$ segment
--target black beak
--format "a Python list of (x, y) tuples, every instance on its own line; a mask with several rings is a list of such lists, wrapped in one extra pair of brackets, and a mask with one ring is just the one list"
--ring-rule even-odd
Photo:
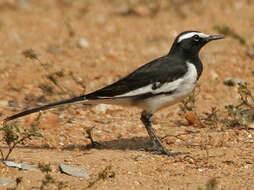
[(213, 40), (217, 40), (225, 38), (223, 37), (225, 36), (217, 35), (213, 35), (206, 38), (207, 43), (208, 42)]

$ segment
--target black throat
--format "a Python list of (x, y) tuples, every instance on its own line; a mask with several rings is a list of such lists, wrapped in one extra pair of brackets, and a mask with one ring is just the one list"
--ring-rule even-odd
[(197, 79), (199, 79), (202, 73), (203, 69), (203, 65), (199, 57), (199, 52), (197, 53), (189, 52), (181, 48), (175, 48), (174, 43), (169, 53), (168, 52), (168, 56), (176, 57), (177, 58), (181, 58), (184, 63), (188, 62), (194, 65), (195, 66), (197, 71), (198, 77)]

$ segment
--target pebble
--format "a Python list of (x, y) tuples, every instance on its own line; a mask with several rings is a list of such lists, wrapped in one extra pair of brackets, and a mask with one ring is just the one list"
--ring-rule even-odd
[(5, 177), (0, 177), (0, 187), (3, 186), (16, 186), (16, 180)]
[(85, 168), (76, 168), (60, 163), (59, 166), (60, 170), (64, 173), (68, 175), (69, 175), (76, 177), (85, 178), (89, 178), (88, 174), (87, 173)]
[(212, 80), (214, 80), (218, 78), (218, 74), (214, 71), (212, 70), (210, 73)]
[(246, 84), (246, 81), (240, 78), (237, 78), (229, 77), (224, 80), (224, 85), (229, 86), (234, 86), (238, 84), (242, 84), (242, 85)]
[(96, 18), (96, 22), (102, 24), (106, 22), (106, 21), (105, 17), (101, 16), (99, 16)]
[(135, 14), (137, 14), (139, 16), (147, 16), (152, 15), (153, 11), (152, 13), (152, 8), (151, 10), (148, 6), (140, 5), (138, 7), (137, 5), (134, 9)]
[(174, 137), (168, 137), (166, 140), (166, 142), (168, 145), (175, 144), (176, 140)]
[(105, 114), (106, 112), (111, 106), (106, 104), (100, 104), (93, 106), (91, 110), (95, 113), (98, 114), (102, 113)]
[(89, 46), (89, 42), (83, 38), (81, 38), (78, 42), (78, 44), (77, 44), (79, 48), (88, 48)]
[(62, 49), (56, 45), (54, 44), (50, 44), (47, 48), (47, 52), (51, 53), (52, 54), (63, 54), (64, 53)]
[(254, 45), (253, 45), (249, 47), (248, 46), (247, 54), (249, 57), (253, 59), (254, 57)]
[(3, 107), (4, 107), (9, 105), (9, 101), (5, 100), (0, 100), (0, 106)]
[(131, 11), (130, 7), (128, 5), (124, 4), (122, 5), (115, 10), (116, 13), (122, 15), (128, 15)]
[(195, 133), (199, 133), (200, 131), (200, 129), (189, 129), (191, 130), (186, 130), (186, 132)]
[(32, 171), (41, 171), (37, 168), (35, 168), (29, 165), (21, 163), (18, 163), (10, 161), (4, 161), (4, 163), (6, 166), (19, 168), (20, 169)]
[(17, 107), (17, 105), (16, 101), (12, 100), (8, 101), (8, 106), (13, 107)]
[(23, 9), (29, 8), (29, 4), (28, 4), (27, 0), (17, 0), (17, 5), (21, 8), (25, 8)]

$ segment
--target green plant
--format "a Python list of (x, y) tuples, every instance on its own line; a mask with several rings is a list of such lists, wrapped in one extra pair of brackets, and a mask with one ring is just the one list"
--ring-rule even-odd
[(38, 167), (42, 172), (44, 172), (48, 173), (52, 171), (51, 164), (50, 163), (46, 164), (42, 162), (39, 162)]
[(220, 114), (221, 114), (219, 110), (215, 107), (211, 107), (211, 112), (204, 112), (205, 118), (203, 118), (203, 123), (206, 125), (212, 126), (216, 128), (217, 128), (219, 123), (220, 123)]
[(27, 49), (22, 52), (22, 53), (25, 57), (33, 60), (34, 59), (39, 61), (38, 56), (33, 49)]
[(67, 187), (67, 186), (66, 182), (60, 181), (56, 182), (59, 183), (57, 185), (57, 189), (60, 190), (66, 187)]
[(65, 182), (56, 180), (49, 172), (52, 172), (51, 164), (50, 163), (46, 164), (47, 163), (40, 162), (38, 165), (38, 167), (41, 171), (45, 173), (44, 178), (42, 179), (40, 187), (36, 187), (36, 188), (41, 190), (48, 189), (52, 189), (48, 187), (50, 183), (51, 184), (54, 184), (55, 188), (53, 189), (57, 189), (60, 190), (68, 186), (67, 185)]
[(198, 91), (197, 93), (198, 88), (196, 88), (182, 101), (183, 107), (182, 105), (182, 110), (185, 112), (190, 111), (194, 111), (196, 107), (196, 102)]
[(252, 111), (254, 111), (254, 97), (252, 93), (249, 89), (247, 85), (248, 84), (238, 84), (238, 93), (240, 97), (240, 103), (237, 105), (226, 105), (224, 111), (221, 111), (214, 107), (212, 107), (211, 112), (206, 112), (204, 113), (205, 117), (202, 118), (204, 124), (215, 127), (217, 127), (220, 125), (224, 126), (228, 128), (236, 127), (240, 129), (246, 128), (247, 130), (249, 122), (254, 118), (252, 118), (254, 115), (251, 114)]
[(56, 181), (53, 177), (52, 175), (51, 177), (51, 175), (47, 173), (44, 177), (44, 180), (43, 178), (42, 183), (40, 187), (40, 190), (44, 190), (47, 185), (48, 187), (48, 184), (52, 183), (52, 184), (56, 183)]
[(0, 140), (2, 141), (8, 145), (8, 151), (6, 155), (4, 155), (4, 153), (2, 149), (0, 149), (1, 159), (3, 160), (7, 160), (12, 152), (18, 144), (20, 144), (24, 145), (27, 140), (31, 140), (32, 137), (42, 137), (42, 135), (38, 130), (38, 128), (37, 128), (40, 122), (41, 113), (39, 113), (39, 114), (32, 124), (30, 128), (28, 129), (21, 129), (18, 125), (17, 123), (10, 123), (12, 124), (3, 123), (3, 126), (0, 130), (3, 134), (3, 138)]
[(110, 165), (108, 166), (98, 174), (98, 175), (94, 180), (90, 181), (89, 182), (89, 186), (88, 184), (87, 188), (91, 188), (93, 186), (99, 181), (102, 179), (103, 180), (105, 180), (109, 178), (113, 178), (115, 177), (115, 173), (112, 169), (112, 166)]
[(227, 105), (229, 106), (225, 106), (225, 108), (227, 111), (227, 117), (226, 117), (221, 121), (228, 127), (235, 127), (246, 128), (249, 120), (249, 116), (243, 112), (243, 110), (239, 107), (232, 105)]
[[(198, 188), (198, 190), (219, 190), (218, 187), (218, 180), (217, 182), (216, 178), (212, 178), (208, 180), (205, 186), (205, 188)], [(221, 190), (223, 190), (222, 188)]]
[(236, 107), (242, 107), (244, 106), (248, 108), (252, 108), (253, 110), (254, 106), (254, 97), (250, 90), (249, 89), (247, 84), (238, 84), (238, 93), (240, 96), (241, 103)]
[(205, 187), (205, 189), (201, 188), (198, 188), (198, 190), (216, 190), (217, 188), (217, 182), (215, 178), (211, 178), (213, 179), (210, 179), (207, 183)]

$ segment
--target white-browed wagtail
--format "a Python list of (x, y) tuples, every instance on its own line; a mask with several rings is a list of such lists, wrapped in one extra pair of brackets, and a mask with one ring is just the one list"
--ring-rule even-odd
[(80, 102), (90, 104), (112, 104), (132, 106), (136, 106), (142, 109), (141, 120), (145, 126), (154, 146), (161, 152), (170, 156), (175, 155), (166, 149), (152, 127), (151, 118), (154, 113), (164, 107), (174, 104), (187, 96), (194, 88), (201, 75), (203, 68), (199, 55), (200, 49), (206, 44), (211, 41), (223, 38), (223, 36), (217, 35), (209, 35), (196, 31), (186, 31), (177, 36), (168, 54), (152, 61), (139, 68), (130, 74), (116, 82), (103, 88), (91, 93), (77, 97), (53, 103), (28, 110), (19, 113), (6, 118), (4, 121), (5, 122), (39, 111), (49, 109), (60, 105)]

